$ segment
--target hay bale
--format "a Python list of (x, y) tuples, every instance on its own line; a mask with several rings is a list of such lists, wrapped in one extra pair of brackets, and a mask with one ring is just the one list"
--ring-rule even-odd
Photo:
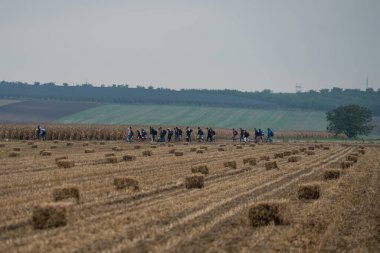
[(301, 152), (305, 152), (306, 150), (306, 148), (300, 148), (299, 151)]
[(283, 158), (284, 156), (284, 154), (282, 153), (275, 153), (274, 156), (274, 158)]
[(59, 142), (60, 141), (57, 140), (53, 141), (53, 143), (58, 144)]
[(344, 169), (350, 168), (353, 164), (353, 162), (351, 161), (342, 161), (341, 164), (341, 168)]
[(38, 148), (38, 145), (33, 145), (30, 147), (34, 149)]
[(195, 174), (196, 175), (187, 176), (185, 180), (185, 186), (187, 189), (196, 188), (203, 188), (204, 186), (204, 177), (203, 175), (199, 175)]
[(138, 191), (140, 189), (138, 180), (134, 178), (130, 177), (116, 177), (118, 178), (114, 178), (114, 183), (115, 187), (117, 190), (126, 189), (130, 189), (134, 191)]
[(145, 156), (152, 156), (152, 152), (148, 150), (146, 150), (142, 152), (142, 155)]
[(190, 148), (190, 152), (196, 152), (197, 150), (197, 148), (193, 147), (194, 148)]
[(105, 145), (107, 143), (103, 142), (98, 143), (101, 145)]
[(208, 147), (206, 146), (200, 146), (200, 149), (204, 150), (208, 150)]
[(226, 147), (226, 145), (224, 144), (220, 144), (219, 147)]
[(243, 147), (239, 145), (235, 147), (237, 148), (235, 149), (243, 149)]
[(255, 147), (257, 145), (253, 144), (249, 144), (249, 147)]
[(167, 152), (170, 154), (174, 154), (175, 153), (175, 149), (171, 149)]
[(306, 183), (308, 184), (303, 184), (298, 187), (297, 196), (298, 194), (298, 199), (308, 200), (315, 199), (319, 199), (320, 195), (320, 185), (317, 183)]
[(205, 153), (204, 152), (204, 150), (197, 150), (196, 153), (201, 154)]
[(218, 148), (218, 151), (221, 152), (226, 151), (226, 149), (224, 148)]
[(293, 155), (298, 154), (299, 154), (300, 151), (298, 150), (293, 150), (291, 151)]
[(237, 165), (236, 161), (227, 161), (223, 163), (224, 167), (235, 169), (237, 169)]
[(136, 145), (135, 144), (134, 149), (141, 149), (141, 146), (140, 145)]
[(56, 146), (52, 145), (54, 146), (50, 146), (50, 149), (56, 149), (58, 147)]
[(55, 201), (59, 201), (72, 198), (77, 200), (78, 202), (80, 198), (79, 189), (75, 187), (60, 187), (62, 188), (57, 188), (53, 189), (53, 200)]
[(106, 157), (111, 157), (116, 155), (113, 153), (107, 153), (103, 155)]
[(65, 168), (70, 168), (75, 166), (75, 162), (73, 160), (65, 159), (61, 159), (57, 161), (56, 160), (56, 165), (57, 163), (58, 167)]
[(40, 152), (40, 155), (43, 156), (51, 156), (52, 154), (52, 152), (50, 151), (44, 150)]
[(157, 146), (155, 145), (151, 145), (150, 148), (157, 148)]
[(263, 161), (269, 161), (270, 159), (270, 157), (268, 156), (260, 156), (260, 159), (258, 160)]
[(33, 142), (28, 142), (27, 145), (33, 145), (35, 143)]
[(178, 151), (174, 153), (176, 157), (177, 156), (183, 156), (183, 154), (185, 153), (181, 152)]
[(358, 149), (358, 153), (365, 155), (363, 154), (365, 154), (365, 150), (364, 149), (360, 149), (359, 151)]
[(67, 204), (57, 203), (51, 203), (49, 204), (44, 204), (37, 206), (35, 206), (32, 212), (32, 221), (34, 229), (44, 229), (57, 227), (64, 226), (67, 224), (67, 208), (68, 208)]
[(290, 151), (287, 151), (283, 152), (284, 157), (285, 156), (289, 156), (292, 155), (292, 152)]
[(257, 164), (257, 162), (256, 158), (252, 158), (253, 157), (249, 158), (244, 158), (243, 160), (243, 164), (247, 164), (248, 162), (248, 164), (253, 166)]
[(309, 145), (308, 150), (315, 150), (315, 147), (314, 146), (310, 146)]
[(67, 147), (72, 146), (75, 144), (71, 142), (70, 142), (66, 143), (66, 145)]
[(106, 157), (106, 163), (118, 163), (118, 158), (114, 156), (109, 156), (111, 157)]
[(260, 202), (253, 205), (249, 208), (248, 213), (248, 218), (251, 226), (255, 227), (266, 226), (272, 224), (276, 225), (280, 225), (285, 223), (285, 213), (287, 202), (283, 201), (272, 201), (268, 202)]
[(301, 161), (301, 157), (299, 156), (292, 156), (288, 158), (288, 162), (296, 162)]
[(323, 175), (324, 180), (331, 180), (338, 179), (340, 176), (340, 170), (336, 170), (336, 169), (334, 170), (326, 170)]
[(174, 144), (168, 144), (168, 147), (174, 147)]
[(209, 170), (207, 165), (199, 165), (201, 166), (192, 167), (191, 170), (192, 173), (199, 173), (207, 175), (209, 174)]
[(313, 155), (315, 155), (315, 152), (313, 151), (307, 151), (306, 153), (308, 156)]
[(123, 151), (123, 148), (116, 146), (112, 148), (112, 151)]
[(347, 161), (351, 161), (355, 163), (358, 161), (358, 157), (357, 156), (349, 155), (348, 155), (346, 159)]
[(86, 142), (86, 143), (81, 144), (83, 145), (83, 147), (89, 146), (89, 143)]
[(136, 160), (136, 156), (130, 155), (124, 155), (123, 158), (124, 161), (135, 161)]
[(266, 162), (265, 165), (266, 170), (277, 169), (278, 169), (278, 166), (276, 161), (269, 161), (271, 162)]
[(68, 159), (68, 158), (67, 154), (66, 156), (60, 156), (55, 158), (55, 160), (56, 162), (63, 159)]
[(330, 147), (326, 146), (325, 147), (324, 145), (323, 150), (330, 150)]
[(5, 144), (1, 143), (0, 146), (1, 147), (5, 147)]
[(21, 151), (21, 149), (17, 147), (13, 148), (13, 151)]
[(93, 149), (85, 149), (85, 153), (95, 153), (95, 150)]
[(20, 155), (20, 153), (18, 152), (11, 152), (7, 155), (10, 157), (19, 157)]

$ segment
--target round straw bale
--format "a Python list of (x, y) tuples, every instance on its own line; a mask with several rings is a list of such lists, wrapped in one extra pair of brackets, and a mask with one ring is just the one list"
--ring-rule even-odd
[(136, 191), (137, 191), (140, 189), (138, 180), (134, 178), (130, 177), (117, 177), (115, 178), (114, 179), (114, 184), (115, 188), (119, 190), (128, 188), (129, 189)]
[(244, 158), (243, 160), (243, 164), (247, 164), (248, 163), (249, 165), (253, 165), (253, 166), (257, 164), (256, 158), (250, 157), (252, 158)]
[(135, 144), (134, 149), (141, 149), (141, 145), (136, 145)]
[(274, 158), (283, 158), (284, 156), (284, 154), (282, 153), (275, 153), (274, 156)]
[(299, 199), (309, 200), (312, 199), (319, 199), (320, 195), (320, 185), (317, 183), (306, 183), (308, 184), (303, 184), (298, 187), (298, 192), (297, 190), (298, 198)]
[(300, 152), (305, 152), (306, 150), (306, 148), (300, 148), (300, 150), (299, 148)]
[(236, 161), (227, 161), (223, 163), (224, 167), (235, 169), (237, 168), (237, 164)]
[(239, 145), (235, 147), (237, 148), (235, 149), (243, 149), (243, 147)]
[(68, 159), (68, 158), (67, 154), (66, 156), (60, 156), (55, 158), (56, 163), (58, 160), (67, 159)]
[(260, 156), (260, 160), (259, 158), (260, 161), (266, 160), (264, 161), (269, 161), (270, 159), (270, 157), (268, 156)]
[(65, 159), (61, 159), (56, 162), (58, 166), (59, 167), (66, 168), (70, 168), (75, 166), (75, 162), (73, 160)]
[(196, 175), (187, 176), (185, 180), (185, 186), (187, 189), (196, 188), (203, 188), (204, 186), (204, 177), (203, 175), (199, 175), (195, 174)]
[(40, 152), (41, 156), (51, 156), (52, 154), (52, 152), (47, 150), (42, 150), (44, 151)]
[(44, 204), (37, 206), (35, 206), (32, 212), (32, 221), (34, 229), (44, 229), (56, 227), (65, 226), (67, 223), (67, 210), (68, 206), (67, 204), (59, 203), (50, 203), (48, 204)]
[(276, 225), (280, 225), (285, 223), (285, 214), (286, 210), (287, 202), (283, 201), (270, 201), (266, 202), (260, 202), (253, 205), (249, 208), (248, 213), (248, 218), (250, 222), (251, 226), (255, 227), (266, 226), (272, 224)]
[(190, 152), (196, 152), (197, 150), (197, 148), (193, 147), (194, 148), (190, 148)]
[(284, 154), (282, 155), (287, 156), (289, 156), (293, 153), (290, 151), (286, 151), (282, 153)]
[(170, 154), (174, 154), (175, 153), (175, 149), (171, 149), (167, 152)]
[(53, 189), (53, 200), (55, 201), (59, 201), (72, 198), (77, 200), (78, 202), (80, 197), (79, 190), (77, 187), (71, 186), (73, 187), (65, 187), (57, 188)]
[(136, 156), (130, 155), (124, 155), (123, 158), (124, 161), (135, 161), (136, 160)]
[(73, 146), (74, 144), (75, 143), (69, 142), (65, 144), (67, 145), (65, 146)]
[(175, 156), (183, 156), (184, 153), (182, 152), (177, 151), (173, 154), (175, 154)]
[(109, 156), (111, 157), (106, 157), (106, 163), (118, 163), (118, 158), (114, 156)]
[(355, 163), (358, 161), (358, 157), (356, 156), (351, 155), (347, 156), (347, 161), (351, 161)]
[(323, 177), (325, 180), (329, 180), (338, 179), (340, 176), (340, 170), (332, 169), (324, 171)]
[(323, 150), (330, 150), (330, 147), (329, 146), (325, 146), (324, 145)]
[(13, 148), (13, 151), (21, 151), (21, 149), (17, 147)]
[(309, 145), (308, 150), (315, 150), (315, 147), (314, 146), (310, 146)]
[(123, 148), (116, 146), (112, 148), (112, 151), (123, 151)]
[(108, 153), (104, 154), (105, 157), (109, 157), (114, 156), (116, 155), (113, 153)]
[(191, 170), (192, 173), (198, 173), (205, 174), (205, 175), (209, 174), (209, 170), (207, 165), (199, 165), (201, 166), (192, 167)]
[(20, 153), (18, 152), (11, 152), (7, 155), (10, 157), (19, 157), (20, 155)]
[(313, 155), (315, 155), (315, 152), (313, 151), (307, 151), (306, 153), (308, 156)]
[(39, 147), (37, 146), (39, 145), (35, 145), (35, 144), (30, 147), (34, 149)]
[(143, 156), (152, 156), (152, 152), (148, 150), (144, 150), (142, 153)]
[(288, 158), (288, 162), (296, 162), (301, 161), (301, 157), (299, 156), (291, 156)]
[(293, 150), (291, 151), (293, 155), (295, 154), (299, 154), (300, 151), (298, 150)]
[(220, 144), (219, 147), (226, 147), (226, 145), (224, 144)]
[(204, 150), (197, 150), (196, 153), (201, 154), (205, 153), (204, 152)]
[(277, 169), (278, 169), (278, 166), (276, 161), (269, 161), (271, 162), (266, 162), (265, 165), (266, 170)]
[(95, 153), (95, 150), (93, 149), (85, 149), (85, 153)]

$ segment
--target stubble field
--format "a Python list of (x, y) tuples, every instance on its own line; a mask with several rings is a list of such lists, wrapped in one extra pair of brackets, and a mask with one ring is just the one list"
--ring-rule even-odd
[[(144, 144), (129, 144), (119, 141), (91, 142), (77, 141), (17, 141), (13, 142), (0, 142), (0, 252), (335, 252), (340, 251), (363, 252), (379, 252), (380, 216), (379, 192), (380, 147), (375, 145), (319, 144), (280, 143), (268, 145), (243, 145), (228, 143), (201, 144), (195, 143), (189, 145), (177, 144), (154, 145)], [(249, 215), (249, 209), (259, 203), (282, 207), (272, 214), (262, 213), (260, 218)], [(305, 185), (319, 193), (311, 199), (302, 199), (299, 188)], [(255, 222), (262, 223), (269, 217), (267, 226), (253, 226)], [(339, 176), (326, 178), (329, 172)], [(271, 167), (269, 162), (276, 162), (277, 168)], [(191, 181), (192, 174), (198, 177)]]

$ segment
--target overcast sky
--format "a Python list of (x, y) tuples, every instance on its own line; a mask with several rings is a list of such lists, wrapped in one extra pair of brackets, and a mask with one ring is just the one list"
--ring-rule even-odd
[(235, 89), (250, 91), (268, 89), (294, 92), (296, 84), (301, 85), (303, 90), (337, 87), (365, 89), (367, 76), (371, 88), (380, 89), (380, 0), (287, 0), (173, 1), (82, 0), (0, 0), (0, 80), (80, 83), (109, 84), (151, 85), (178, 89), (182, 88)]

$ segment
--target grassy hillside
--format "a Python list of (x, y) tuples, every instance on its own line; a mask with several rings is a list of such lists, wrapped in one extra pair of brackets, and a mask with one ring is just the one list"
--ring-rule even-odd
[(114, 105), (109, 104), (96, 107), (68, 116), (59, 119), (54, 122), (59, 123), (82, 123), (89, 124), (93, 123), (104, 124), (119, 124), (172, 125), (192, 125), (209, 126), (225, 128), (239, 127), (250, 128), (256, 127), (261, 128), (271, 127), (277, 130), (300, 130), (323, 131), (326, 129), (325, 112), (317, 111), (281, 110), (234, 108), (223, 108), (192, 106), (177, 106), (155, 105)]

